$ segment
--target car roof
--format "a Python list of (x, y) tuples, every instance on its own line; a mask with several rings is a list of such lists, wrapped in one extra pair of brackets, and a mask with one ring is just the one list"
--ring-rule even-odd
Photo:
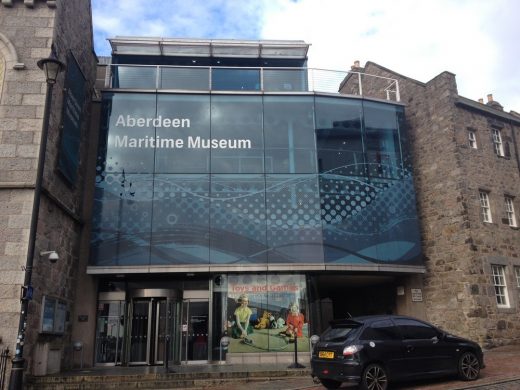
[(352, 318), (335, 319), (329, 322), (332, 325), (361, 325), (367, 323), (371, 323), (375, 321), (387, 319), (395, 319), (399, 318), (404, 319), (410, 319), (417, 320), (423, 322), (423, 321), (417, 319), (412, 317), (401, 315), (392, 315), (386, 314), (384, 315), (371, 315), (351, 317)]

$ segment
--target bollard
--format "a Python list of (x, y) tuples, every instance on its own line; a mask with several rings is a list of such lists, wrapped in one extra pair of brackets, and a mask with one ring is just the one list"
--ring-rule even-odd
[(230, 342), (229, 337), (225, 336), (223, 336), (220, 340), (220, 357), (219, 364), (223, 364), (225, 363), (223, 360), (223, 348), (227, 348), (228, 347)]
[(294, 353), (294, 363), (288, 366), (288, 368), (305, 368), (305, 366), (298, 363), (298, 346), (297, 348), (298, 340), (297, 333), (296, 332), (295, 337), (294, 346), (295, 344)]
[(80, 352), (80, 369), (83, 369), (83, 342), (81, 341), (75, 341), (73, 344), (73, 350), (79, 352)]
[(164, 363), (165, 371), (168, 372), (169, 366), (169, 357), (170, 341), (170, 337), (171, 336), (167, 335), (165, 337), (165, 346), (164, 359)]

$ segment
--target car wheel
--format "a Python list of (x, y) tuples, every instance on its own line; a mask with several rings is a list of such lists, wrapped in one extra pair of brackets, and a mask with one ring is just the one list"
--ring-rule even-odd
[(325, 379), (319, 378), (321, 383), (325, 388), (330, 389), (336, 389), (340, 387), (341, 386), (341, 382), (330, 379)]
[(461, 355), (459, 360), (458, 367), (459, 379), (466, 381), (472, 381), (477, 379), (479, 375), (480, 371), (480, 365), (479, 361), (477, 357), (474, 353), (470, 352), (466, 352)]
[(361, 389), (366, 390), (386, 390), (388, 386), (388, 380), (387, 375), (385, 369), (381, 365), (377, 364), (369, 364), (365, 369), (362, 376), (361, 381)]

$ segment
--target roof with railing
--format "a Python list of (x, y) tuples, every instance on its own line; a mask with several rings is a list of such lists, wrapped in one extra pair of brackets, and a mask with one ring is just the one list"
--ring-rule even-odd
[(104, 83), (97, 83), (97, 87), (124, 90), (148, 90), (176, 92), (281, 93), (324, 93), (361, 96), (383, 100), (400, 101), (399, 86), (397, 79), (388, 78), (354, 71), (340, 71), (305, 67), (309, 45), (302, 40), (249, 40), (193, 39), (138, 37), (116, 37), (109, 39), (112, 49), (112, 61), (102, 61), (106, 68)]

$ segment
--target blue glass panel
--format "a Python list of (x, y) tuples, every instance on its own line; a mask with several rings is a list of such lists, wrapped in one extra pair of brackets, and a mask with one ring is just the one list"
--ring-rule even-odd
[(210, 69), (208, 68), (180, 67), (160, 67), (160, 73), (161, 79), (160, 89), (174, 89), (192, 91), (196, 90), (207, 91), (210, 89), (209, 81)]
[(280, 173), (317, 173), (317, 168), (315, 132), (314, 127), (314, 101), (312, 97), (276, 96), (264, 96), (264, 126), (265, 148), (265, 172)]
[(341, 99), (318, 97), (316, 100), (316, 128), (318, 163), (319, 172), (325, 172), (348, 176), (365, 174), (365, 163), (363, 151), (361, 120), (362, 108), (360, 100)]
[(91, 247), (91, 264), (99, 266), (120, 265), (149, 265), (150, 251), (150, 238), (152, 211), (153, 175), (126, 174), (112, 173), (97, 177), (92, 224)]
[(102, 123), (100, 131), (100, 145), (98, 151), (98, 168), (107, 172), (144, 173), (152, 173), (154, 168), (154, 156), (155, 148), (153, 148), (150, 140), (155, 138), (155, 129), (153, 121), (156, 117), (156, 94), (130, 94), (120, 93), (116, 94), (104, 95), (103, 104)]
[(263, 175), (211, 175), (210, 231), (210, 262), (218, 264), (259, 263), (267, 263), (267, 255), (265, 211), (265, 183)]
[(384, 213), (385, 209), (378, 209), (374, 204), (379, 188), (362, 177), (350, 176), (352, 177), (330, 174), (321, 174), (320, 179), (321, 213), (323, 224), (324, 255), (326, 262), (339, 263), (370, 263), (378, 260), (376, 251), (378, 224), (378, 213)]
[(157, 67), (153, 66), (118, 66), (112, 68), (114, 73), (113, 76), (113, 88), (122, 88), (145, 89), (156, 89)]
[(152, 233), (151, 264), (200, 264), (209, 262), (209, 175), (159, 175), (155, 176)]
[(263, 69), (263, 88), (265, 92), (281, 91), (285, 92), (298, 91), (308, 91), (307, 73), (307, 69)]
[(323, 263), (322, 234), (322, 225), (320, 215), (320, 202), (317, 179), (317, 175), (268, 175), (266, 181), (267, 227), (268, 259), (269, 263)]
[(208, 95), (187, 95), (159, 94), (157, 98), (157, 116), (161, 124), (168, 118), (172, 124), (175, 119), (176, 126), (161, 126), (156, 128), (157, 143), (155, 173), (209, 173), (210, 149), (202, 147), (200, 139), (207, 140), (210, 136), (210, 99)]
[(416, 201), (412, 177), (409, 173), (404, 173), (405, 177), (400, 180), (391, 180), (381, 181), (381, 186), (375, 204), (378, 210), (383, 210), (378, 217), (379, 229), (377, 240), (377, 256), (380, 261), (414, 265), (421, 263), (421, 255), (419, 225), (416, 210)]
[(237, 91), (258, 91), (261, 89), (260, 80), (260, 70), (258, 69), (221, 68), (212, 68), (212, 90)]
[(364, 138), (369, 175), (373, 177), (384, 178), (399, 178), (402, 166), (401, 150), (399, 136), (398, 118), (396, 114), (398, 107), (382, 103), (368, 102), (363, 102), (364, 114)]
[(222, 95), (218, 96), (212, 95), (211, 100), (211, 138), (216, 144), (211, 146), (211, 173), (262, 173), (264, 168), (264, 149), (262, 123), (262, 98), (258, 96), (234, 96)]

